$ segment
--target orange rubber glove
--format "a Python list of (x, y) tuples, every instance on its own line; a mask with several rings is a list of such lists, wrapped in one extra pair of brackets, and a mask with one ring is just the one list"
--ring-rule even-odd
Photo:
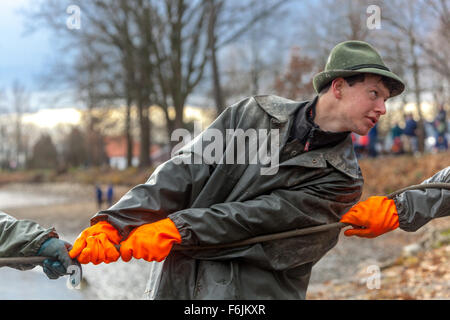
[(373, 238), (397, 228), (399, 224), (397, 209), (394, 201), (382, 196), (373, 196), (364, 201), (360, 202), (352, 207), (341, 219), (340, 222), (351, 224), (352, 226), (358, 228), (348, 229), (343, 233), (347, 236), (357, 235), (358, 237)]
[(143, 225), (134, 229), (126, 240), (121, 243), (120, 251), (122, 259), (127, 262), (133, 257), (140, 260), (142, 258), (147, 261), (157, 261), (159, 262), (165, 259), (170, 252), (174, 243), (181, 243), (181, 237), (174, 223), (168, 218), (152, 223)]
[(112, 225), (105, 221), (101, 221), (96, 224), (84, 230), (76, 240), (71, 251), (68, 253), (73, 260), (76, 256), (79, 263), (86, 264), (90, 262), (96, 265), (102, 262), (107, 263), (117, 261), (120, 256), (119, 251), (113, 246), (119, 244), (121, 237), (116, 229)]

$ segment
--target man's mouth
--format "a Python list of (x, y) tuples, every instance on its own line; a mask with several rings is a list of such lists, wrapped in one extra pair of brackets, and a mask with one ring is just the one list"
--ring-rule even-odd
[(378, 120), (376, 117), (367, 117), (371, 122), (372, 123), (372, 127), (375, 126)]

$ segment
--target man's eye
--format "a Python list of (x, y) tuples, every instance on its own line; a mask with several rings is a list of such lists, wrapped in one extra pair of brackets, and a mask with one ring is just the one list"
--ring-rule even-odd
[(370, 94), (372, 98), (377, 98), (378, 96), (378, 92), (374, 90), (370, 91)]

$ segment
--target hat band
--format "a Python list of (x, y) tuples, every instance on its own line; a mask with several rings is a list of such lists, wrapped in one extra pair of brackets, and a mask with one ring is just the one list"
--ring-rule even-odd
[(381, 69), (386, 71), (390, 71), (390, 69), (382, 65), (376, 64), (359, 64), (361, 65), (357, 65), (350, 67), (344, 68), (344, 70), (356, 70), (364, 68), (374, 68)]

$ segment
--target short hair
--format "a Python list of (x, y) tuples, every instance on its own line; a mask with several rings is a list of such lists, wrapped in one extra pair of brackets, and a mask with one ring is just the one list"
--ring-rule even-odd
[[(346, 81), (349, 86), (353, 86), (356, 83), (360, 82), (364, 82), (366, 74), (370, 74), (368, 73), (361, 73), (363, 74), (358, 74), (342, 78)], [(392, 96), (392, 93), (397, 85), (396, 81), (392, 79), (387, 77), (381, 76), (381, 80), (385, 87), (389, 90), (390, 96)], [(322, 95), (329, 91), (330, 86), (331, 88), (332, 81), (330, 81), (320, 90), (319, 95)]]

